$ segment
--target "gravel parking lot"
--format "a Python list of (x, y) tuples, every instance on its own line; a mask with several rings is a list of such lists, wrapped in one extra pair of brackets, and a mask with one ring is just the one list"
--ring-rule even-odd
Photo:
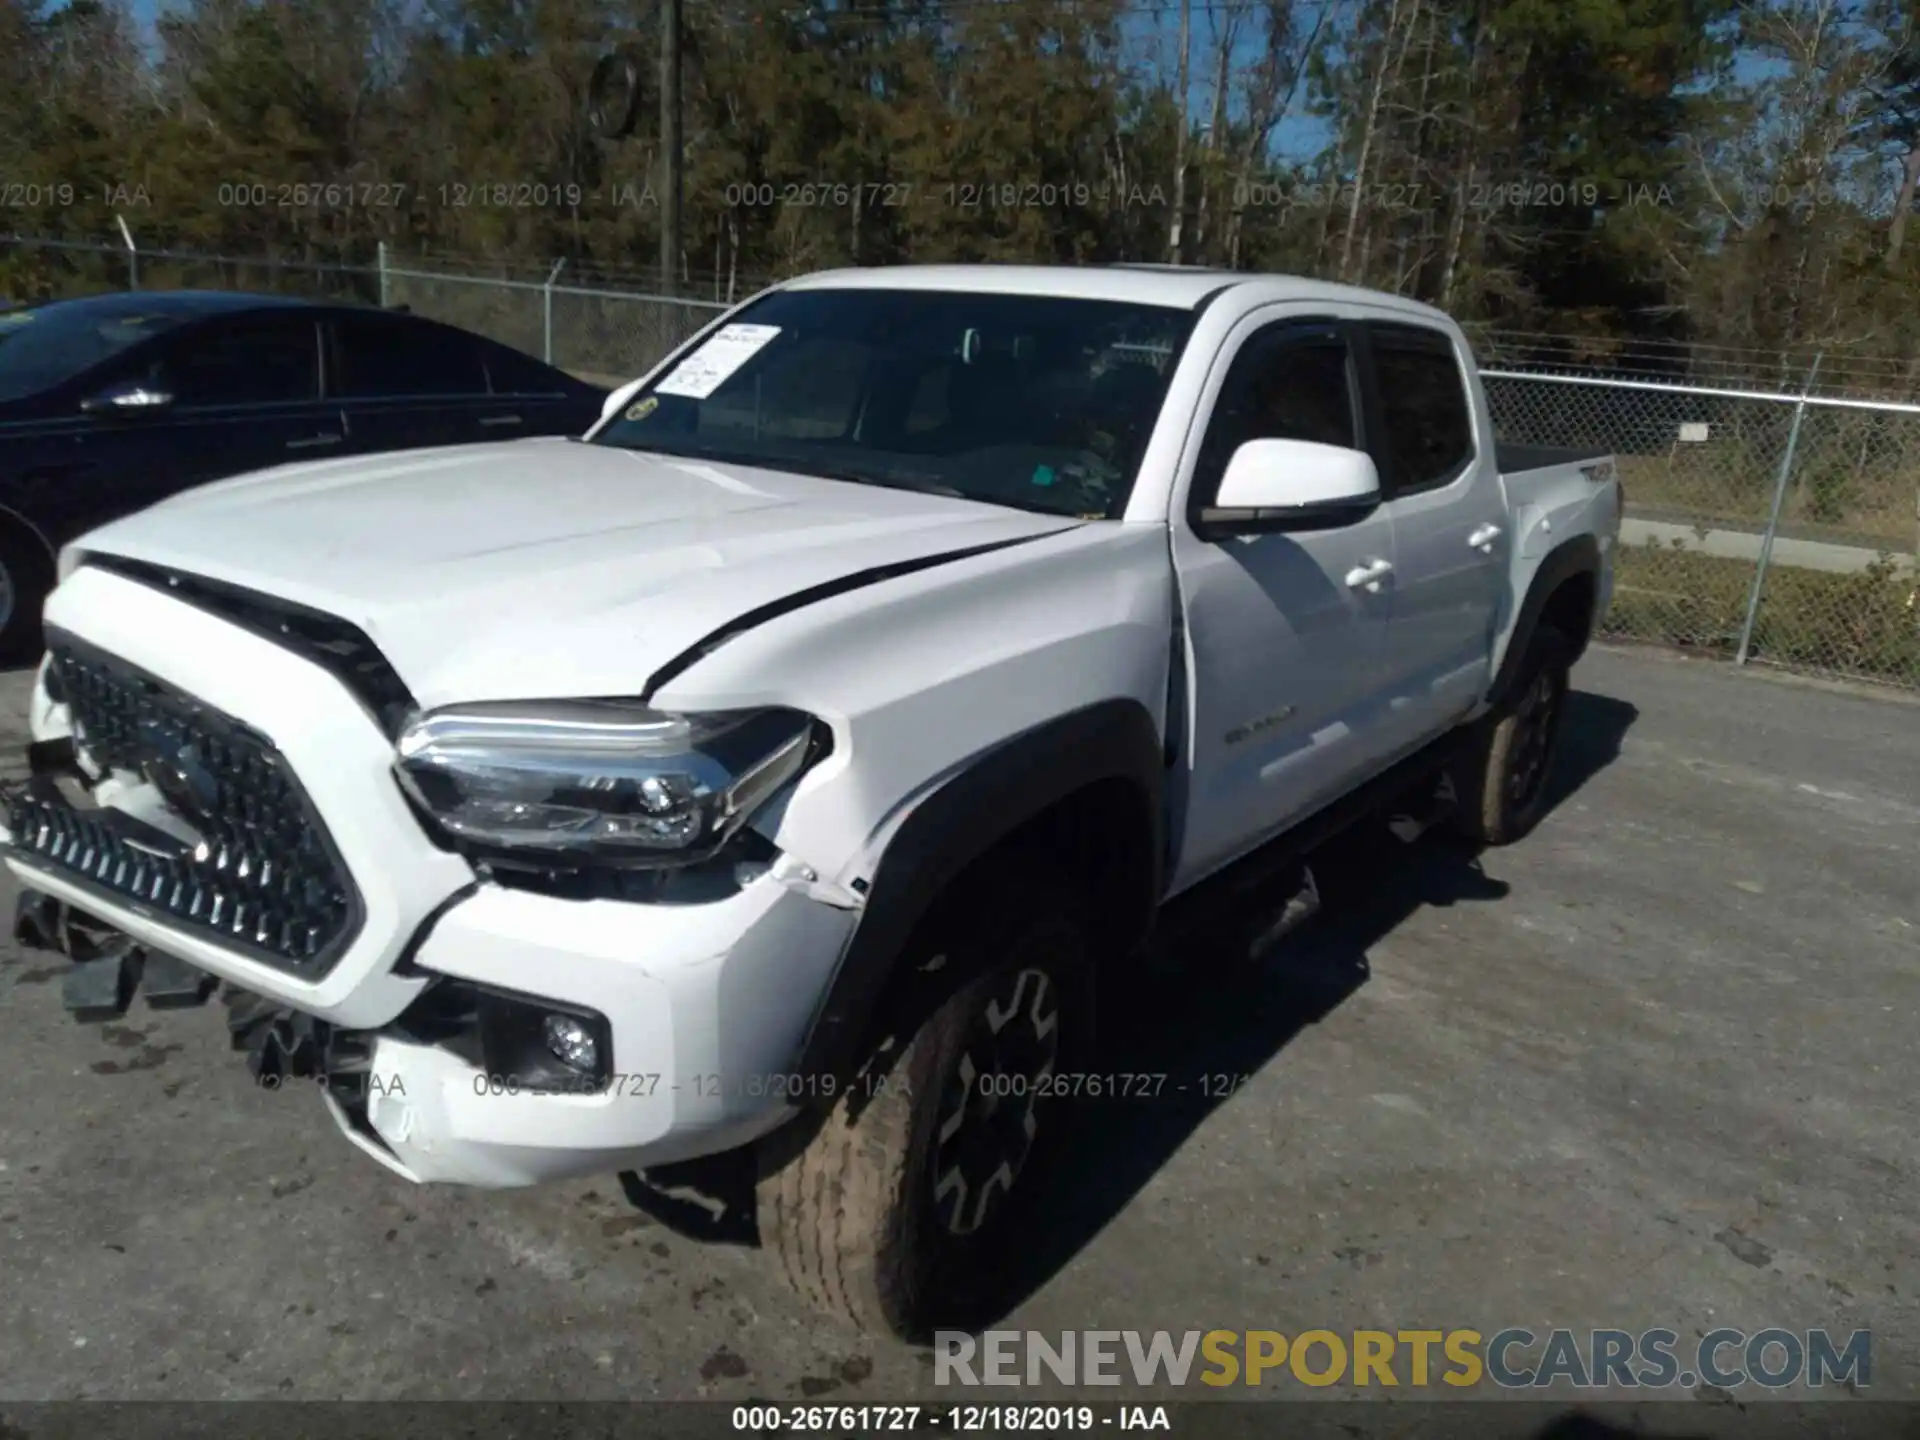
[[(1875, 1395), (1920, 1398), (1920, 1148), (1912, 1112), (1920, 937), (1920, 705), (1647, 653), (1597, 650), (1578, 669), (1563, 801), (1532, 840), (1474, 863), (1447, 845), (1358, 840), (1342, 849), (1332, 912), (1257, 967), (1202, 959), (1185, 985), (1156, 986), (1112, 1027), (1113, 1068), (1171, 1077), (1159, 1098), (1109, 1102), (1092, 1119), (1070, 1188), (1018, 1264), (1031, 1292), (1006, 1324), (1061, 1329), (1670, 1327), (1686, 1338), (1719, 1326), (1872, 1329)], [(214, 1008), (80, 1026), (60, 1010), (57, 959), (6, 946), (0, 967), (0, 1398), (901, 1399), (928, 1390), (927, 1357), (822, 1324), (784, 1295), (749, 1247), (692, 1239), (627, 1204), (615, 1179), (505, 1195), (408, 1188), (340, 1140), (313, 1095), (255, 1089)], [(27, 677), (0, 679), (8, 753), (17, 750)], [(1173, 1087), (1215, 1073), (1252, 1077), (1222, 1101)]]

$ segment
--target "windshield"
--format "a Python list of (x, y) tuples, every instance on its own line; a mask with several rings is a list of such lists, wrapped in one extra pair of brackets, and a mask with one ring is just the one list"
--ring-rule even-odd
[(132, 309), (117, 311), (56, 305), (0, 313), (0, 400), (13, 400), (38, 394), (77, 376), (97, 364), (165, 330), (194, 317), (189, 311), (157, 313)]
[(620, 416), (595, 437), (596, 443), (709, 460), (749, 464), (876, 485), (922, 490), (1046, 513), (1110, 519), (1121, 515), (1194, 312), (1187, 310), (1102, 301), (1004, 294), (868, 289), (824, 289), (775, 293), (748, 307), (630, 401)]

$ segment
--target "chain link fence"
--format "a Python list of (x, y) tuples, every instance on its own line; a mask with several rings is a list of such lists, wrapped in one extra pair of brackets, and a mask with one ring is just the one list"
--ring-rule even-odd
[(559, 284), (434, 273), (387, 265), (376, 270), (387, 305), (404, 305), (413, 312), (480, 333), (534, 355), (594, 383), (612, 387), (638, 375), (699, 330), (726, 307), (709, 302)]
[(1619, 378), (1482, 370), (1497, 434), (1522, 443), (1605, 447), (1615, 453), (1628, 501), (1608, 635), (1661, 642), (1818, 673), (1920, 688), (1920, 612), (1916, 600), (1915, 552), (1920, 540), (1920, 403), (1690, 387)]
[(728, 307), (720, 302), (566, 284), (559, 265), (537, 280), (502, 268), (467, 272), (391, 263), (383, 249), (371, 265), (355, 266), (258, 257), (232, 257), (0, 236), (0, 299), (22, 301), (108, 289), (216, 289), (299, 295), (315, 299), (398, 307), (490, 337), (599, 384), (613, 386), (641, 373)]
[[(1608, 637), (1660, 642), (1798, 670), (1920, 689), (1920, 395), (1911, 365), (1901, 373), (1802, 366), (1792, 389), (1764, 388), (1792, 370), (1790, 356), (1740, 362), (1713, 355), (1700, 362), (1717, 383), (1686, 384), (1622, 374), (1619, 356), (1597, 357), (1609, 373), (1562, 362), (1539, 368), (1515, 365), (1520, 355), (1540, 353), (1534, 340), (1476, 335), (1495, 426), (1500, 438), (1518, 443), (1604, 447), (1616, 454), (1628, 502)], [(115, 250), (110, 247), (0, 240), (0, 299), (20, 300), (110, 288), (221, 288), (277, 292), (396, 306), (489, 336), (602, 385), (613, 386), (644, 371), (726, 307), (718, 302), (564, 284), (559, 265), (543, 277), (446, 271), (380, 260), (365, 268)]]

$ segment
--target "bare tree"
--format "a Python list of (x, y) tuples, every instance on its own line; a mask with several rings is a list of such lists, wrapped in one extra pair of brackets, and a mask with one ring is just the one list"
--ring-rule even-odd
[(1805, 340), (1815, 324), (1809, 317), (1819, 301), (1817, 274), (1838, 238), (1828, 222), (1849, 187), (1849, 167), (1865, 159), (1872, 118), (1869, 99), (1893, 65), (1893, 54), (1870, 43), (1859, 0), (1750, 0), (1741, 9), (1742, 35), (1752, 52), (1775, 62), (1784, 73), (1751, 87), (1755, 124), (1748, 130), (1743, 175), (1748, 190), (1749, 232), (1770, 254), (1778, 295), (1766, 339), (1785, 348)]
[(1202, 183), (1197, 197), (1193, 249), (1196, 255), (1206, 256), (1210, 237), (1208, 227), (1210, 198), (1219, 174), (1219, 160), (1229, 119), (1228, 102), (1231, 58), (1242, 34), (1242, 26), (1253, 0), (1231, 0), (1218, 11), (1209, 11), (1214, 17), (1215, 62), (1209, 119), (1204, 138)]
[(1317, 7), (1312, 28), (1301, 38), (1294, 27), (1291, 0), (1267, 0), (1264, 29), (1266, 43), (1260, 60), (1248, 69), (1247, 97), (1248, 125), (1232, 170), (1226, 245), (1228, 263), (1237, 267), (1241, 261), (1245, 213), (1256, 170), (1262, 166), (1278, 126), (1290, 112), (1324, 36), (1329, 33), (1330, 4)]
[(1189, 109), (1189, 71), (1191, 36), (1191, 0), (1180, 0), (1176, 98), (1177, 124), (1173, 173), (1173, 193), (1168, 252), (1169, 263), (1182, 264), (1183, 244), (1182, 228), (1185, 210), (1188, 134), (1190, 124)]
[(1404, 24), (1420, 0), (1386, 0), (1385, 31), (1373, 46), (1366, 64), (1370, 73), (1366, 102), (1358, 119), (1359, 130), (1358, 147), (1337, 272), (1344, 282), (1353, 279), (1354, 249), (1376, 146), (1385, 118), (1385, 102), (1392, 76), (1398, 69)]
[(1890, 149), (1897, 158), (1898, 172), (1884, 258), (1888, 271), (1898, 271), (1906, 233), (1920, 190), (1920, 12), (1910, 0), (1882, 0), (1873, 7), (1872, 21), (1880, 45), (1888, 55), (1887, 65), (1869, 86), (1875, 148)]

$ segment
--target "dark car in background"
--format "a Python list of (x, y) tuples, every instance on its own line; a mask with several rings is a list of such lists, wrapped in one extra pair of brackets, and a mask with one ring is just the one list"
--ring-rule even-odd
[(536, 435), (581, 434), (596, 421), (607, 393), (514, 349), (449, 326), (402, 312), (257, 295), (189, 291), (107, 294), (0, 311), (0, 652), (14, 659), (37, 648), (39, 615), (59, 546), (95, 527), (201, 483), (293, 461)]

